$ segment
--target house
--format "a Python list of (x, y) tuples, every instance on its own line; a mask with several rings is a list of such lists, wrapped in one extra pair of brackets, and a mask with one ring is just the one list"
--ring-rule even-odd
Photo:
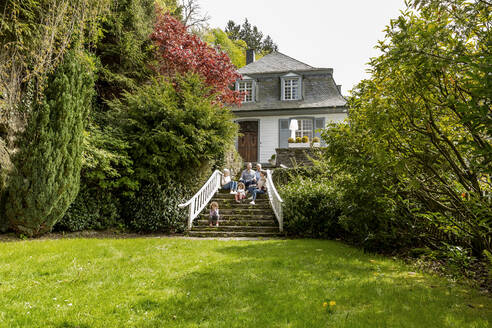
[(341, 86), (336, 84), (333, 78), (333, 68), (316, 68), (301, 62), (279, 52), (272, 53), (256, 61), (254, 59), (254, 52), (247, 50), (247, 65), (238, 70), (243, 79), (236, 82), (236, 90), (245, 92), (242, 101), (242, 105), (232, 109), (240, 129), (240, 136), (237, 141), (237, 149), (244, 161), (266, 163), (276, 152), (276, 148), (288, 148), (288, 138), (292, 135), (289, 129), (290, 123), (293, 119), (297, 120), (298, 129), (295, 133), (298, 137), (308, 136), (310, 141), (315, 136), (321, 136), (317, 129), (324, 128), (328, 123), (343, 121), (347, 116), (346, 101), (341, 93)]

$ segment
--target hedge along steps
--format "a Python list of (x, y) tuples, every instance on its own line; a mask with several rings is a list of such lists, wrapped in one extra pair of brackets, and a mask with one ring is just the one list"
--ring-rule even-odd
[(246, 199), (241, 203), (235, 202), (234, 195), (224, 191), (221, 191), (214, 196), (212, 200), (218, 203), (220, 216), (219, 227), (209, 227), (208, 219), (209, 217), (209, 206), (206, 207), (194, 223), (194, 227), (188, 232), (188, 236), (201, 237), (258, 237), (265, 238), (281, 236), (276, 219), (265, 194), (257, 196), (256, 205), (249, 205), (250, 200)]

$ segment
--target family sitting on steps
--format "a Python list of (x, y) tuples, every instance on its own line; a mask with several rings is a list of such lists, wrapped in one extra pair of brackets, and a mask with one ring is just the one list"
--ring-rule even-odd
[(230, 190), (230, 193), (235, 195), (235, 200), (239, 203), (246, 198), (246, 194), (250, 192), (251, 196), (250, 199), (252, 200), (250, 204), (254, 205), (258, 194), (262, 194), (266, 192), (266, 172), (261, 170), (261, 164), (256, 164), (256, 172), (252, 168), (252, 164), (247, 162), (247, 167), (242, 173), (240, 178), (239, 183), (231, 180), (230, 172), (228, 169), (224, 169), (224, 173), (222, 177), (221, 184), (223, 190)]
[[(221, 186), (223, 190), (230, 190), (230, 193), (235, 195), (236, 202), (241, 203), (244, 198), (245, 200), (247, 192), (251, 194), (251, 200), (250, 204), (254, 205), (258, 194), (262, 194), (266, 193), (266, 172), (261, 170), (261, 164), (256, 164), (256, 171), (252, 170), (252, 163), (247, 163), (246, 169), (242, 173), (239, 182), (233, 181), (231, 178), (229, 169), (224, 169), (224, 173), (221, 179)], [(209, 226), (219, 226), (219, 206), (217, 202), (212, 202), (210, 206)]]

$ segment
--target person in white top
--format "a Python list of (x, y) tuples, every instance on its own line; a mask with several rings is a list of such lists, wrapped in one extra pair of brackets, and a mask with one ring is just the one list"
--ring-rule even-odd
[(221, 178), (221, 186), (223, 190), (230, 190), (230, 194), (235, 194), (237, 189), (237, 183), (236, 181), (232, 181), (230, 174), (230, 172), (228, 169), (224, 169), (223, 171), (223, 175)]

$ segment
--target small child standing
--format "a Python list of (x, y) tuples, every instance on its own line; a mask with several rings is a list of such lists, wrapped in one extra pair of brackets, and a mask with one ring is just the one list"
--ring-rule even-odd
[(246, 197), (245, 189), (245, 185), (243, 182), (239, 182), (237, 188), (236, 192), (235, 197), (236, 202), (240, 203), (242, 199), (245, 199)]
[(219, 225), (219, 206), (217, 202), (212, 202), (210, 205), (210, 209), (209, 226), (211, 227), (214, 225), (218, 227)]

